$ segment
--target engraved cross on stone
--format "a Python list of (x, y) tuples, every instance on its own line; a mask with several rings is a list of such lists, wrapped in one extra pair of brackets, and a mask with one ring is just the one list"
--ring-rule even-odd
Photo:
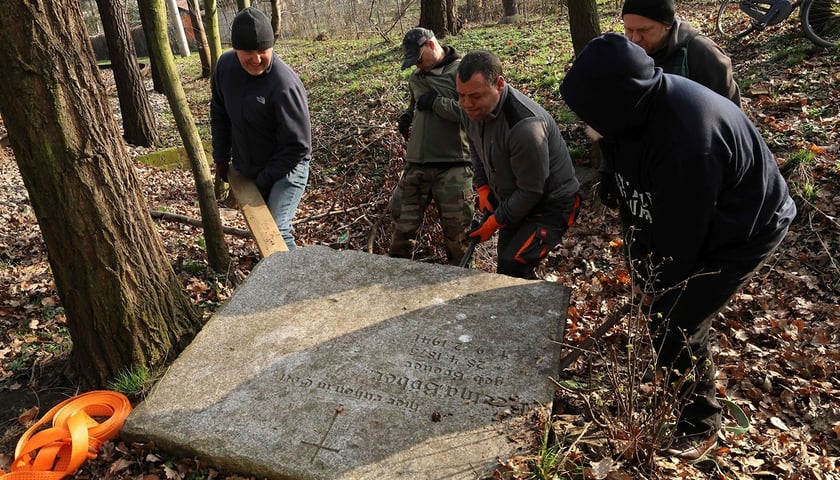
[(319, 443), (308, 442), (302, 440), (301, 443), (307, 445), (317, 447), (309, 462), (313, 464), (315, 459), (322, 449), (333, 452), (338, 453), (340, 449), (331, 448), (324, 445), (327, 438), (339, 414), (344, 411), (344, 406), (341, 404), (336, 408), (333, 416)]

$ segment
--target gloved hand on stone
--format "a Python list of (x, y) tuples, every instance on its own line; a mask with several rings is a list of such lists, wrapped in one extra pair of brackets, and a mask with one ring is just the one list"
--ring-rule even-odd
[(499, 224), (495, 216), (496, 215), (490, 215), (480, 226), (468, 232), (468, 236), (478, 238), (480, 242), (485, 242), (490, 239), (497, 230), (504, 227), (504, 225)]
[(432, 108), (437, 97), (439, 93), (432, 91), (422, 95), (417, 99), (416, 108), (421, 111), (428, 110)]

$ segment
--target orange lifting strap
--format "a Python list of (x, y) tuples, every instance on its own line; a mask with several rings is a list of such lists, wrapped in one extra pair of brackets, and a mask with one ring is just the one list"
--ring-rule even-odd
[[(73, 473), (89, 458), (95, 458), (102, 444), (118, 435), (132, 407), (128, 399), (120, 393), (111, 391), (91, 391), (63, 401), (51, 409), (35, 424), (30, 427), (18, 441), (10, 473), (4, 473), (0, 469), (0, 480), (58, 480)], [(49, 420), (53, 421), (52, 426), (39, 431)], [(106, 418), (101, 424), (92, 417)]]

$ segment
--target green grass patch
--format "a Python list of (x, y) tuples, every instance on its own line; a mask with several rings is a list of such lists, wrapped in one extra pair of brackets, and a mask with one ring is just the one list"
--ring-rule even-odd
[(150, 381), (150, 373), (147, 367), (143, 365), (138, 365), (126, 368), (119, 372), (109, 384), (108, 388), (114, 391), (125, 394), (126, 396), (133, 397), (138, 396), (145, 391), (147, 385)]
[[(298, 72), (309, 93), (313, 124), (344, 125), (349, 133), (363, 124), (393, 123), (408, 103), (407, 79), (412, 69), (400, 70), (402, 51), (398, 38), (391, 44), (379, 38), (354, 40), (332, 40), (328, 42), (301, 40), (284, 40), (275, 47), (278, 55)], [(459, 35), (445, 37), (441, 43), (454, 47), (461, 55), (476, 49), (489, 49), (502, 59), (505, 79), (513, 86), (530, 95), (559, 120), (561, 112), (559, 86), (573, 54), (570, 35), (567, 28), (553, 16), (509, 25), (491, 25), (468, 28)], [(361, 109), (367, 110), (365, 115), (358, 115)], [(349, 118), (345, 111), (355, 112)]]
[(808, 57), (807, 48), (810, 48), (810, 44), (806, 44), (802, 42), (795, 42), (794, 44), (790, 44), (778, 50), (777, 49), (770, 59), (775, 63), (790, 67), (801, 63)]
[(790, 156), (785, 164), (785, 169), (787, 170), (799, 168), (804, 168), (809, 169), (816, 165), (816, 157), (814, 153), (809, 150), (801, 149)]
[[(176, 269), (180, 270), (195, 276), (203, 272), (207, 269), (207, 265), (201, 262), (197, 262), (189, 259), (185, 259), (177, 263)], [(205, 245), (200, 245), (203, 250)]]

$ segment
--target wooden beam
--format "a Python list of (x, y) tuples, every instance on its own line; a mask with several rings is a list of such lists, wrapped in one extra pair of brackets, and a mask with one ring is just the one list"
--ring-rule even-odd
[(231, 189), (248, 226), (254, 238), (263, 259), (278, 251), (289, 251), (270, 212), (253, 180), (246, 178), (232, 167), (228, 171), (228, 178)]

